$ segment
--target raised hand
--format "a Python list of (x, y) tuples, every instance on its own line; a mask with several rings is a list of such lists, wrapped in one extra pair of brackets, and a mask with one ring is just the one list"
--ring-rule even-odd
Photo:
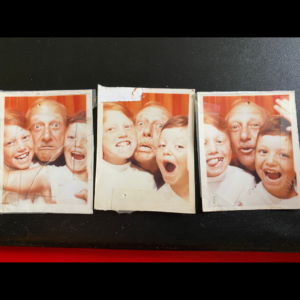
[[(276, 101), (277, 105), (274, 105), (274, 109), (283, 117), (291, 123), (292, 123), (291, 117), (292, 115), (292, 105), (290, 101), (286, 99), (276, 99)], [(291, 126), (290, 126), (286, 128), (286, 130), (291, 132), (292, 128)]]

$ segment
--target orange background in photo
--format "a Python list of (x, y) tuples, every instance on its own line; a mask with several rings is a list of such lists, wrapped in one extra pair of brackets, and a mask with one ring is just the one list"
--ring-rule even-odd
[(189, 94), (169, 94), (149, 93), (143, 93), (142, 97), (142, 101), (123, 102), (128, 109), (132, 112), (134, 116), (139, 112), (146, 103), (155, 101), (161, 103), (163, 107), (167, 109), (173, 116), (180, 115), (189, 115)]
[(68, 95), (64, 96), (40, 96), (34, 97), (28, 96), (30, 97), (5, 97), (5, 108), (9, 108), (14, 110), (18, 110), (22, 112), (25, 116), (28, 110), (34, 102), (35, 101), (40, 98), (44, 98), (54, 100), (62, 104), (66, 107), (68, 114), (69, 117), (73, 115), (77, 112), (81, 110), (87, 111), (86, 110), (86, 95)]
[(278, 112), (275, 111), (274, 106), (276, 104), (275, 99), (289, 99), (289, 95), (262, 95), (254, 96), (204, 96), (203, 99), (204, 105), (204, 109), (209, 109), (215, 111), (219, 113), (225, 118), (231, 106), (235, 101), (241, 99), (256, 103), (258, 105), (264, 108), (269, 112), (271, 116), (274, 115), (278, 115)]

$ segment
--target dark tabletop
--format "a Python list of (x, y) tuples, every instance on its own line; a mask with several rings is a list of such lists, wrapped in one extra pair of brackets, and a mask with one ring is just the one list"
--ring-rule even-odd
[[(97, 89), (97, 84), (114, 87), (181, 88), (196, 89), (196, 91), (256, 91), (295, 90), (297, 110), (299, 116), (300, 74), (300, 39), (216, 38), (146, 38), (56, 39), (29, 39), (1, 38), (0, 43), (0, 90), (13, 91), (88, 89)], [(147, 212), (135, 212), (131, 214), (119, 214), (115, 212), (94, 211), (93, 215), (47, 214), (0, 214), (0, 245), (76, 247), (139, 249), (225, 250), (300, 251), (300, 210), (288, 211), (282, 210), (225, 212), (203, 213), (201, 207), (198, 161), (198, 153), (195, 139), (196, 207), (197, 213), (193, 215)], [(94, 109), (94, 130), (96, 146), (96, 127), (97, 113)]]

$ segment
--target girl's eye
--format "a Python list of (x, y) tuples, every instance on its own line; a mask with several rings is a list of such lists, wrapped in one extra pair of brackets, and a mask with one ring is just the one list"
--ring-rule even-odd
[(164, 144), (160, 144), (159, 147), (161, 148), (166, 146)]
[(107, 131), (113, 131), (115, 129), (112, 127), (107, 129), (109, 130)]
[(143, 126), (144, 124), (144, 122), (138, 122), (138, 125)]
[(29, 139), (29, 136), (24, 136), (23, 139), (25, 140)]
[(182, 149), (184, 149), (184, 147), (180, 145), (175, 145), (175, 148)]
[(130, 125), (126, 125), (125, 127), (126, 129), (130, 129), (132, 127)]
[(7, 145), (10, 146), (14, 144), (14, 142), (8, 142)]
[(288, 158), (288, 155), (283, 153), (278, 156), (285, 158)]

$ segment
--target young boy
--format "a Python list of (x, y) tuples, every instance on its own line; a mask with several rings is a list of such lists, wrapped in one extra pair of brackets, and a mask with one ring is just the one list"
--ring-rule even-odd
[[(66, 162), (66, 166), (61, 167), (51, 166), (42, 166), (36, 167), (26, 170), (9, 170), (4, 167), (4, 180), (3, 189), (7, 191), (23, 194), (31, 195), (36, 193), (40, 193), (44, 199), (46, 203), (71, 204), (86, 204), (88, 187), (87, 156), (87, 135), (86, 112), (82, 111), (77, 113), (67, 121), (67, 129), (65, 135), (65, 142), (64, 153)], [(79, 193), (84, 194), (86, 200), (79, 199), (76, 197)]]
[(159, 190), (159, 192), (166, 192), (170, 193), (170, 198), (175, 199), (182, 202), (184, 200), (187, 204), (189, 201), (189, 187), (188, 154), (188, 116), (177, 116), (170, 118), (164, 126), (163, 126), (159, 140), (156, 156), (157, 163), (164, 179), (165, 183)]
[(101, 162), (101, 171), (97, 180), (100, 184), (101, 205), (101, 209), (106, 210), (110, 210), (112, 207), (112, 194), (114, 189), (128, 189), (150, 191), (157, 191), (153, 175), (132, 164), (130, 158), (132, 157), (137, 145), (137, 138), (134, 126), (133, 115), (123, 104), (114, 102), (115, 103), (103, 103), (103, 134), (102, 141), (103, 159)]
[(299, 204), (298, 194), (295, 190), (296, 178), (296, 173), (294, 167), (294, 161), (292, 139), (291, 133), (289, 130), (291, 124), (287, 119), (280, 116), (271, 116), (262, 126), (258, 134), (257, 139), (255, 162), (256, 171), (261, 179), (262, 180), (245, 200), (241, 201), (244, 207), (249, 206), (272, 205), (287, 206), (294, 207)]
[(229, 165), (231, 159), (232, 149), (231, 151), (229, 136), (227, 130), (227, 125), (222, 115), (212, 112), (206, 112), (204, 115), (205, 149), (208, 188), (210, 193), (209, 206), (216, 207), (230, 207), (239, 205), (241, 200), (255, 187), (255, 180), (253, 176), (238, 168)]

